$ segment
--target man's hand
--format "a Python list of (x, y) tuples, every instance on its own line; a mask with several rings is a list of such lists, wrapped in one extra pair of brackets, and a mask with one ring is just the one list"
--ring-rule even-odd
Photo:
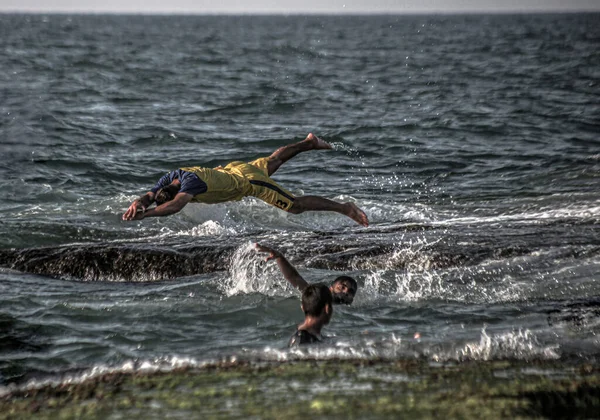
[(280, 252), (268, 247), (256, 243), (255, 245), (255, 249), (259, 252), (269, 253), (269, 256), (264, 260), (267, 261), (279, 258), (283, 256)]
[(131, 220), (140, 220), (144, 219), (146, 214), (145, 211), (141, 210), (140, 212), (139, 210)]
[(308, 283), (302, 278), (298, 272), (280, 252), (268, 247), (255, 243), (255, 249), (259, 252), (269, 253), (265, 261), (275, 260), (285, 279), (293, 286), (302, 291), (308, 286)]
[(127, 211), (123, 214), (122, 219), (127, 221), (134, 220), (139, 220), (143, 219), (146, 208), (139, 199), (136, 199), (130, 206)]

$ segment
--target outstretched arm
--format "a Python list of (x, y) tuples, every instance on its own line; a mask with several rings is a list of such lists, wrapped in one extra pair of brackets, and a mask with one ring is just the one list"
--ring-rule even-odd
[(302, 292), (309, 284), (302, 278), (298, 272), (280, 252), (265, 246), (263, 246), (257, 243), (255, 247), (258, 252), (262, 252), (269, 253), (269, 255), (266, 259), (266, 261), (273, 259), (276, 261), (285, 279), (291, 284)]
[(139, 212), (135, 215), (133, 219), (126, 219), (129, 220), (139, 220), (143, 219), (147, 217), (156, 217), (167, 216), (178, 212), (183, 209), (183, 207), (191, 201), (193, 197), (193, 195), (185, 193), (178, 193), (173, 200), (167, 202), (161, 205), (148, 210), (144, 212)]
[(141, 209), (142, 213), (154, 202), (154, 198), (155, 194), (152, 192), (148, 192), (134, 201), (123, 215), (122, 218), (124, 220), (134, 220), (135, 216)]

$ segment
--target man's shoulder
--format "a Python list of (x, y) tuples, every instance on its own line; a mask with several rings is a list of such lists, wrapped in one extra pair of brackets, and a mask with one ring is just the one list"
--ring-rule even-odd
[(305, 330), (297, 330), (291, 337), (289, 342), (288, 347), (295, 347), (300, 345), (317, 343), (321, 341), (318, 337)]
[(181, 187), (180, 192), (185, 193), (191, 194), (193, 196), (203, 193), (207, 191), (207, 186), (204, 180), (204, 174), (201, 170), (206, 169), (201, 167), (194, 167), (190, 168), (181, 168), (177, 170), (177, 177), (181, 183)]

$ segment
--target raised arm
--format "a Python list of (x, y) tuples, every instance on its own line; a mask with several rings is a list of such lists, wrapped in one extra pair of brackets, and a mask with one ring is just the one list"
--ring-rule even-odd
[(270, 253), (266, 260), (267, 261), (274, 259), (277, 263), (285, 279), (291, 284), (302, 292), (309, 284), (302, 278), (298, 272), (280, 252), (268, 247), (261, 245), (257, 243), (255, 247), (258, 252)]

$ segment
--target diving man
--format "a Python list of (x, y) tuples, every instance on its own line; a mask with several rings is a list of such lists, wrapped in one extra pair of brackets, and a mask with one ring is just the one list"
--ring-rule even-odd
[[(352, 202), (340, 203), (318, 196), (306, 196), (296, 197), (273, 181), (270, 177), (284, 163), (298, 154), (305, 151), (331, 149), (331, 145), (311, 133), (302, 141), (279, 148), (269, 156), (247, 163), (238, 161), (232, 162), (224, 167), (211, 168), (195, 167), (177, 169), (163, 176), (151, 190), (134, 201), (123, 215), (123, 220), (139, 220), (149, 217), (167, 216), (179, 212), (190, 202), (199, 202), (209, 204), (240, 200), (247, 196), (256, 197), (269, 204), (293, 214), (298, 214), (308, 211), (332, 211), (347, 216), (362, 226), (368, 226), (368, 219), (365, 213)], [(156, 207), (148, 207), (156, 201)]]

